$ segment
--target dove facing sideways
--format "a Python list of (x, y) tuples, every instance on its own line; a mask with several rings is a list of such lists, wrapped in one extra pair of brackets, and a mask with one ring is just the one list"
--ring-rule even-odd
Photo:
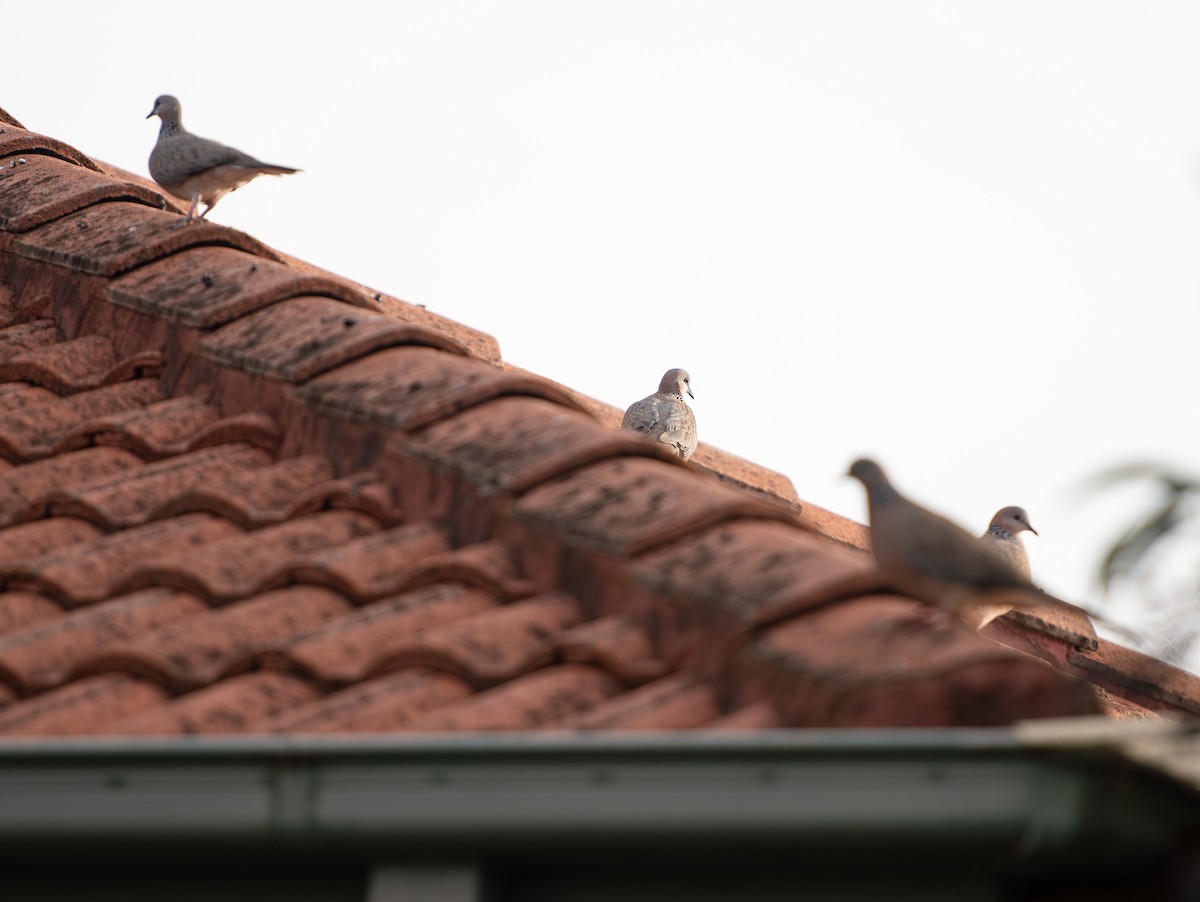
[[(245, 153), (212, 140), (189, 133), (182, 124), (180, 101), (171, 95), (161, 95), (155, 101), (153, 109), (146, 118), (157, 115), (162, 120), (158, 137), (149, 159), (149, 171), (155, 182), (171, 194), (190, 203), (185, 224), (198, 219), (203, 220), (220, 198), (262, 174), (282, 175), (300, 171), (294, 168), (264, 163)], [(201, 200), (207, 207), (198, 218), (196, 211)]]
[(694, 414), (690, 407), (683, 399), (683, 392), (694, 398), (690, 385), (690, 376), (684, 369), (676, 368), (667, 371), (662, 378), (657, 392), (633, 404), (626, 410), (622, 423), (622, 428), (647, 436), (670, 447), (679, 457), (686, 461), (693, 455), (697, 446), (697, 432)]
[(1019, 536), (1019, 532), (1026, 531), (1039, 535), (1031, 525), (1027, 514), (1023, 508), (1016, 506), (1001, 508), (993, 517), (988, 528), (980, 538), (982, 543), (1005, 557), (1009, 562), (1027, 581), (1031, 573), (1027, 551)]
[(1011, 609), (1060, 608), (1082, 613), (1080, 608), (1047, 595), (1031, 583), (1006, 557), (952, 522), (909, 500), (893, 487), (881, 467), (873, 461), (861, 458), (851, 466), (850, 475), (860, 480), (867, 490), (872, 550), (879, 567), (899, 591), (942, 610), (977, 630)]

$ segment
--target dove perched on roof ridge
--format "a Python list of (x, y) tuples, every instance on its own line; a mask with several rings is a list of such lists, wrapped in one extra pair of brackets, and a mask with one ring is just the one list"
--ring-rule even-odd
[(622, 428), (642, 434), (666, 445), (685, 461), (693, 455), (697, 446), (697, 433), (694, 413), (683, 397), (684, 392), (694, 398), (690, 385), (690, 377), (686, 370), (674, 368), (667, 371), (662, 378), (657, 392), (633, 404), (626, 410), (622, 422)]
[(977, 630), (1011, 609), (1058, 608), (1086, 615), (1085, 610), (1049, 595), (1031, 583), (1006, 557), (946, 518), (915, 503), (897, 491), (877, 462), (861, 458), (851, 466), (850, 475), (860, 480), (867, 490), (872, 550), (879, 568), (900, 592), (945, 611)]
[(997, 511), (990, 522), (989, 527), (979, 539), (986, 546), (1001, 554), (1026, 580), (1030, 579), (1031, 572), (1026, 548), (1018, 534), (1024, 530), (1039, 535), (1031, 525), (1026, 511), (1018, 506), (1008, 506)]
[[(171, 194), (191, 203), (185, 223), (205, 218), (220, 198), (262, 174), (282, 175), (301, 171), (294, 168), (265, 163), (241, 151), (212, 140), (191, 134), (183, 127), (180, 102), (172, 95), (161, 95), (155, 101), (153, 109), (146, 118), (157, 115), (162, 120), (158, 138), (149, 158), (149, 171), (155, 182)], [(195, 211), (202, 200), (207, 206), (198, 218)]]

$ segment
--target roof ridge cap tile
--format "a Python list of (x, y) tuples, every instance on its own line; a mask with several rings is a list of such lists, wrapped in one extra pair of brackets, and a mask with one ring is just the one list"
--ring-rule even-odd
[(278, 254), (266, 245), (243, 232), (206, 221), (197, 221), (179, 228), (179, 217), (169, 212), (126, 202), (115, 201), (100, 203), (13, 237), (10, 244), (11, 252), (25, 258), (62, 267), (75, 272), (111, 277), (123, 274), (143, 265), (193, 247), (212, 245), (236, 248), (267, 259), (278, 260)]
[(0, 108), (0, 123), (3, 123), (14, 126), (21, 129), (25, 128), (17, 119), (7, 112), (4, 108)]
[(200, 344), (200, 355), (235, 369), (268, 376), (292, 383), (299, 383), (385, 348), (414, 345), (425, 346), (467, 357), (471, 353), (457, 341), (426, 328), (379, 313), (365, 312), (359, 308), (329, 298), (295, 297), (241, 317), (203, 338)]
[[(1113, 694), (1161, 713), (1163, 705), (1182, 710), (1189, 718), (1200, 714), (1200, 676), (1159, 659), (1112, 641), (1100, 639), (1095, 650), (1077, 648), (1068, 652), (1067, 660), (1075, 672), (1082, 674)], [(1149, 699), (1152, 703), (1147, 705), (1143, 699)]]
[(465, 357), (428, 347), (411, 345), (382, 349), (321, 374), (294, 390), (313, 412), (340, 419), (374, 424), (410, 432), (495, 398), (511, 395), (542, 397), (578, 410), (576, 399), (548, 379), (517, 376), (479, 357)]
[[(268, 306), (297, 297), (327, 297), (361, 309), (376, 310), (373, 302), (350, 282), (326, 275), (306, 272), (292, 265), (279, 255), (266, 258), (240, 247), (211, 244), (185, 248), (140, 264), (113, 278), (108, 287), (108, 298), (114, 304), (192, 327), (207, 328), (225, 325)], [(251, 286), (244, 284), (248, 279), (258, 284)]]
[(95, 161), (75, 148), (55, 138), (27, 129), (0, 109), (0, 121), (7, 126), (0, 130), (0, 158), (22, 153), (48, 155), (99, 173), (105, 172)]
[(118, 179), (40, 150), (21, 156), (3, 156), (7, 152), (4, 135), (0, 134), (0, 197), (0, 231), (21, 234), (101, 203), (126, 202), (144, 205), (152, 209), (164, 209), (161, 195), (137, 183)]

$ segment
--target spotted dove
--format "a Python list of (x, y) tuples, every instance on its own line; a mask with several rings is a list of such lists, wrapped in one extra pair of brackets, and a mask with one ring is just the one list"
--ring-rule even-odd
[[(282, 175), (300, 171), (292, 168), (264, 163), (245, 153), (212, 140), (189, 133), (182, 124), (180, 102), (170, 94), (157, 97), (150, 114), (146, 118), (157, 115), (161, 120), (159, 135), (149, 159), (149, 170), (154, 180), (172, 195), (190, 202), (186, 223), (205, 218), (220, 198), (262, 174)], [(207, 206), (198, 218), (195, 211), (202, 200)]]
[(690, 376), (684, 369), (674, 368), (666, 372), (662, 378), (657, 392), (633, 404), (626, 410), (622, 423), (622, 428), (647, 436), (668, 446), (673, 452), (686, 461), (693, 455), (697, 446), (697, 432), (694, 414), (690, 407), (683, 399), (683, 392), (694, 398), (690, 385)]

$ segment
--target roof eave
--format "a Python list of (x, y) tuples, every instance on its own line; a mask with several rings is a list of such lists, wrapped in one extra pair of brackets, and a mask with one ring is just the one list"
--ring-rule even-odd
[(189, 847), (236, 838), (240, 846), (311, 848), (314, 852), (373, 848), (462, 856), (549, 846), (591, 856), (655, 841), (736, 849), (777, 847), (795, 855), (901, 854), (917, 859), (954, 848), (961, 864), (971, 861), (1024, 871), (1052, 862), (1059, 873), (1073, 858), (1094, 875), (1098, 866), (1121, 870), (1168, 856), (1182, 827), (1197, 818), (1196, 795), (1110, 754), (1078, 749), (1051, 753), (1021, 747), (1008, 729), (986, 730), (827, 730), (746, 735), (485, 735), (442, 737), (253, 737), (230, 739), (104, 739), (7, 742), (0, 746), (0, 846), (11, 855), (71, 842), (124, 845), (131, 850), (146, 840)]

